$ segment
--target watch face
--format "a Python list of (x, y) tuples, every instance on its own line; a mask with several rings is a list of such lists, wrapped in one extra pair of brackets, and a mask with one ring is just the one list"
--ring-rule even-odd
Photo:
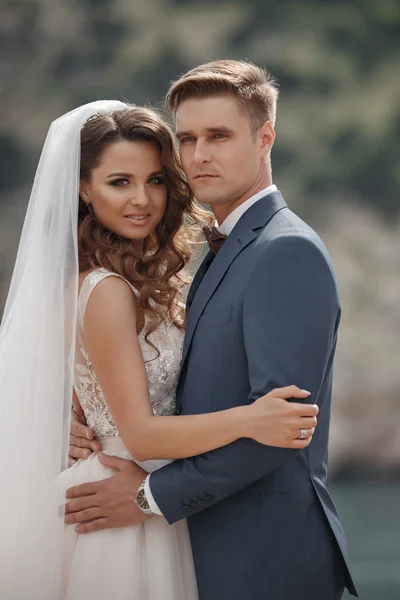
[(145, 494), (144, 490), (140, 490), (137, 496), (137, 501), (141, 509), (147, 510), (149, 509), (149, 505), (146, 497)]

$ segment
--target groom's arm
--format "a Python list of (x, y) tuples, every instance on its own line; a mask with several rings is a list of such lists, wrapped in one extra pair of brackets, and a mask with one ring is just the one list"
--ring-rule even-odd
[[(310, 403), (318, 402), (318, 395), (334, 342), (340, 312), (334, 278), (323, 252), (311, 239), (294, 234), (275, 239), (254, 268), (245, 297), (243, 319), (245, 345), (248, 361), (251, 390), (248, 401), (253, 401), (274, 388), (294, 384), (311, 391)], [(179, 460), (153, 473), (149, 481), (152, 496), (164, 516), (171, 523), (192, 515), (216, 503), (292, 460), (299, 451), (265, 446), (249, 439), (240, 439), (232, 444), (208, 453), (191, 458)]]

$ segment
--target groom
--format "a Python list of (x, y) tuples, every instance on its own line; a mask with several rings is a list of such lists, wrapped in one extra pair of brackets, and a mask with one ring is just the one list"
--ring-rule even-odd
[[(188, 296), (188, 318), (177, 398), (177, 413), (193, 414), (220, 410), (255, 400), (272, 389), (293, 383), (311, 391), (310, 401), (319, 405), (318, 426), (309, 447), (303, 450), (279, 449), (244, 439), (206, 454), (174, 462), (148, 476), (136, 464), (114, 457), (102, 456), (101, 461), (119, 472), (101, 484), (86, 484), (70, 489), (67, 522), (82, 522), (91, 506), (101, 506), (103, 518), (79, 525), (81, 533), (138, 523), (155, 513), (163, 514), (170, 524), (187, 517), (188, 521), (201, 600), (339, 600), (346, 586), (352, 595), (357, 595), (348, 567), (345, 536), (334, 505), (326, 488), (327, 454), (331, 401), (333, 362), (341, 312), (334, 272), (326, 249), (317, 234), (288, 208), (282, 196), (272, 183), (270, 157), (275, 135), (274, 127), (278, 92), (271, 77), (249, 62), (217, 61), (194, 68), (171, 86), (166, 101), (175, 116), (182, 165), (197, 201), (211, 206), (220, 228), (207, 233), (211, 249), (197, 272)], [(74, 436), (72, 446), (89, 447), (94, 443)], [(83, 449), (71, 448), (75, 456), (84, 456)]]

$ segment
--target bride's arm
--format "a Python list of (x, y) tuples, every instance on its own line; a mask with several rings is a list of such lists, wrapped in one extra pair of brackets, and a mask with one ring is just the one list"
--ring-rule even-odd
[[(138, 460), (191, 457), (226, 445), (242, 437), (252, 437), (259, 440), (260, 425), (273, 428), (276, 424), (278, 410), (276, 406), (271, 409), (263, 405), (242, 406), (209, 414), (185, 416), (153, 416), (150, 402), (147, 375), (137, 334), (136, 309), (134, 297), (128, 285), (121, 278), (109, 277), (98, 284), (89, 298), (84, 319), (84, 333), (86, 345), (90, 359), (121, 437), (131, 454)], [(297, 440), (304, 447), (308, 441)], [(307, 396), (298, 394), (302, 399)]]

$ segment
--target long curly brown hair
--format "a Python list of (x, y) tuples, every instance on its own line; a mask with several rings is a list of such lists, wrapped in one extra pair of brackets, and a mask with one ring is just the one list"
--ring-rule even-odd
[(167, 206), (164, 216), (153, 232), (143, 240), (141, 251), (136, 250), (131, 240), (124, 238), (105, 228), (90, 211), (80, 196), (79, 201), (78, 233), (79, 267), (80, 271), (101, 267), (119, 274), (134, 286), (138, 293), (138, 303), (146, 318), (145, 339), (154, 347), (148, 337), (167, 316), (180, 327), (184, 326), (184, 309), (178, 304), (183, 286), (189, 281), (184, 269), (200, 239), (201, 226), (210, 222), (210, 214), (196, 204), (181, 168), (172, 130), (155, 110), (128, 105), (110, 114), (101, 114), (91, 117), (81, 129), (80, 179), (90, 181), (91, 171), (99, 165), (104, 150), (111, 144), (121, 140), (150, 142), (155, 144), (160, 151), (167, 188)]

